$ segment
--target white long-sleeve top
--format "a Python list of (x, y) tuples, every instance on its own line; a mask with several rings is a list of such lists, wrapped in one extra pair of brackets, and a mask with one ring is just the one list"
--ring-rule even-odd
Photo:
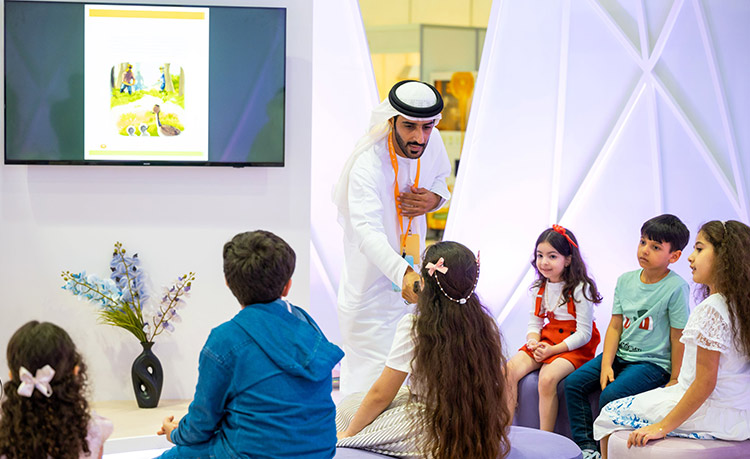
[[(542, 301), (542, 312), (551, 310), (557, 320), (576, 320), (576, 332), (563, 340), (571, 351), (581, 347), (590, 341), (592, 335), (593, 321), (593, 304), (583, 294), (584, 283), (578, 284), (573, 293), (573, 299), (575, 304), (576, 318), (568, 313), (567, 303), (563, 301), (562, 290), (564, 282), (553, 283), (547, 281)], [(533, 301), (526, 333), (540, 333), (542, 328), (545, 324), (544, 318), (535, 315), (536, 298), (538, 294), (539, 288), (535, 288), (531, 290)]]

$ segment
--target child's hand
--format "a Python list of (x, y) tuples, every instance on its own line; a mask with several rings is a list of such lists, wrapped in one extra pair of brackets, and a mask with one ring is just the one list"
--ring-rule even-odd
[(602, 366), (600, 377), (600, 382), (601, 390), (605, 389), (607, 385), (615, 380), (613, 369), (611, 367), (606, 367)]
[(648, 441), (657, 439), (664, 438), (666, 434), (660, 424), (659, 423), (641, 427), (634, 431), (629, 435), (627, 445), (628, 449), (632, 446), (645, 446)]
[(538, 343), (534, 352), (534, 358), (536, 362), (541, 362), (554, 355), (552, 348), (549, 344), (544, 342)]
[(162, 427), (157, 431), (157, 435), (166, 435), (167, 440), (171, 442), (171, 435), (172, 431), (178, 427), (178, 422), (174, 422), (174, 416), (168, 416), (163, 419)]
[(534, 352), (537, 348), (539, 344), (537, 340), (532, 338), (528, 340), (527, 341), (526, 346), (529, 351)]

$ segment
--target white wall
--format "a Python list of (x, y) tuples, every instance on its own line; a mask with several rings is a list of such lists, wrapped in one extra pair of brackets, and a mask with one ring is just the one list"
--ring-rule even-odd
[[(700, 224), (711, 219), (738, 219), (747, 223), (750, 171), (750, 86), (748, 82), (750, 30), (750, 2), (738, 0), (657, 2), (618, 0), (494, 1), (445, 239), (459, 240), (482, 252), (482, 276), (478, 290), (498, 317), (510, 350), (523, 344), (531, 301), (526, 295), (532, 279), (530, 264), (535, 239), (544, 228), (558, 222), (576, 232), (585, 259), (606, 301), (595, 311), (600, 331), (605, 331), (610, 315), (616, 276), (638, 267), (635, 251), (643, 221), (665, 211), (679, 216), (691, 231), (690, 248)], [(689, 281), (688, 249), (674, 269)]]
[(161, 398), (192, 398), (197, 375), (198, 354), (211, 328), (231, 318), (240, 308), (223, 282), (221, 246), (237, 232), (263, 228), (282, 236), (297, 252), (297, 263), (290, 300), (304, 307), (309, 303), (310, 229), (310, 186), (312, 42), (312, 3), (306, 0), (221, 1), (224, 5), (287, 6), (287, 33), (286, 166), (282, 168), (111, 167), (57, 166), (0, 166), (0, 368), (6, 368), (5, 347), (9, 338), (19, 326), (32, 319), (52, 321), (67, 329), (87, 359), (94, 400), (133, 399), (129, 365), (141, 349), (136, 339), (123, 330), (97, 324), (93, 305), (77, 301), (69, 292), (61, 290), (60, 270), (95, 272), (106, 277), (114, 241), (122, 241), (130, 252), (138, 252), (155, 288), (161, 287), (188, 270), (198, 272), (193, 293), (174, 334), (158, 337), (154, 350), (164, 366), (165, 384)]

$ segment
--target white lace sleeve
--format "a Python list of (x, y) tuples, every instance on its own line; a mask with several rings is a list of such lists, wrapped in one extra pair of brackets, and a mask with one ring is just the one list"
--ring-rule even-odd
[(732, 347), (733, 342), (730, 323), (724, 317), (712, 304), (703, 304), (694, 311), (683, 332), (680, 341), (687, 344), (691, 342), (705, 349), (713, 351), (725, 352)]

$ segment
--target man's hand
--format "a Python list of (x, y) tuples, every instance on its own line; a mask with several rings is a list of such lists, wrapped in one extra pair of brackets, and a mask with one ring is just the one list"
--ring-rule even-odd
[(401, 211), (401, 215), (405, 217), (416, 217), (427, 213), (434, 210), (439, 204), (442, 198), (438, 195), (424, 188), (418, 188), (411, 186), (411, 192), (401, 193), (398, 200), (398, 206)]
[(172, 442), (171, 435), (172, 431), (178, 427), (178, 422), (174, 422), (174, 416), (168, 416), (163, 419), (162, 427), (157, 431), (157, 435), (165, 435), (168, 441)]
[(609, 365), (609, 367), (602, 366), (600, 377), (600, 382), (601, 390), (605, 389), (607, 385), (615, 380), (613, 369)]
[(414, 286), (415, 282), (420, 283), (421, 279), (420, 275), (416, 272), (410, 267), (409, 267), (406, 272), (403, 279), (402, 286), (402, 298), (411, 304), (415, 304), (418, 299), (418, 294), (415, 290)]

